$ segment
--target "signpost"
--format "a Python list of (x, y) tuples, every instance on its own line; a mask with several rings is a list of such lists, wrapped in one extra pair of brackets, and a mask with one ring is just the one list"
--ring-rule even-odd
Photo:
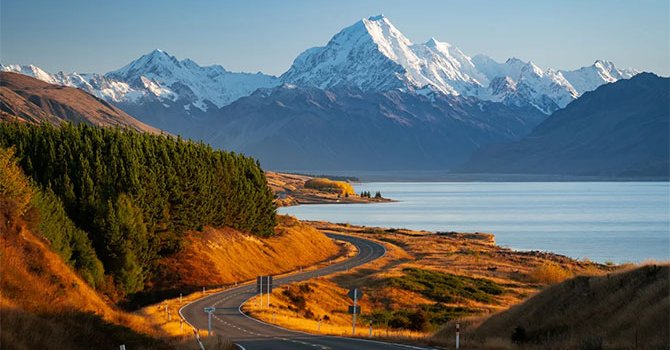
[(213, 313), (216, 309), (215, 307), (205, 307), (204, 310), (207, 314), (208, 312), (208, 337), (211, 336), (212, 315)]
[(352, 299), (354, 304), (353, 306), (349, 306), (349, 313), (352, 314), (352, 335), (355, 336), (356, 319), (356, 315), (361, 313), (359, 312), (361, 311), (359, 306), (357, 306), (357, 302), (363, 295), (362, 291), (361, 291), (357, 288), (352, 288), (347, 295), (348, 295), (348, 297)]
[(259, 301), (261, 308), (263, 305), (263, 286), (265, 283), (265, 290), (267, 294), (267, 306), (270, 307), (270, 295), (272, 291), (273, 285), (273, 276), (267, 275), (269, 276), (257, 276), (256, 281), (257, 282), (256, 286), (256, 290), (260, 296)]

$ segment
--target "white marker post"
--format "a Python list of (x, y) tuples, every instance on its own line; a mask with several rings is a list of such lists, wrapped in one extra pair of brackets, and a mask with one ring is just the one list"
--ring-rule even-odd
[(182, 293), (180, 293), (179, 298), (179, 302), (182, 303)]
[(270, 305), (270, 295), (272, 291), (272, 277), (268, 275), (267, 278), (267, 306), (269, 309)]
[(263, 276), (260, 276), (259, 279), (260, 286), (259, 290), (260, 292), (260, 296), (259, 301), (261, 309), (263, 305)]
[(126, 349), (125, 345), (120, 345), (120, 350), (126, 350)]
[(354, 291), (354, 309), (353, 318), (352, 331), (352, 335), (355, 336), (356, 319), (357, 299), (357, 288), (355, 288)]
[(457, 323), (456, 326), (456, 333), (455, 344), (455, 348), (458, 350), (460, 345), (460, 324)]

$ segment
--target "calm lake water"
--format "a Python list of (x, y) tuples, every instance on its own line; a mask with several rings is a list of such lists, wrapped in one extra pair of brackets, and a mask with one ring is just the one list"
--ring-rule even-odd
[(586, 258), (601, 262), (639, 262), (649, 259), (670, 260), (670, 182), (617, 182), (503, 183), (454, 182), (450, 183), (364, 183), (355, 185), (357, 191), (381, 191), (384, 196), (398, 201), (393, 203), (308, 205), (280, 208), (279, 212), (296, 216), (301, 219), (317, 220), (373, 226), (418, 229), (437, 231), (490, 232), (495, 234), (498, 245), (523, 250), (545, 250), (577, 258)]

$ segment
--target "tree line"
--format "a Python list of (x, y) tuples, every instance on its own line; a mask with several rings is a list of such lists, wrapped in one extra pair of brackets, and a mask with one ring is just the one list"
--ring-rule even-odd
[[(227, 226), (263, 237), (273, 235), (275, 223), (275, 209), (272, 192), (267, 185), (264, 173), (256, 160), (237, 154), (213, 149), (207, 145), (165, 135), (154, 135), (115, 128), (99, 128), (83, 124), (78, 125), (68, 124), (57, 127), (48, 124), (0, 123), (0, 147), (13, 147), (20, 166), (41, 190), (40, 197), (46, 212), (56, 216), (50, 222), (68, 228), (66, 221), (71, 220), (73, 226), (49, 239), (63, 245), (62, 250), (70, 252), (83, 235), (71, 233), (83, 231), (94, 249), (94, 255), (101, 261), (106, 275), (111, 278), (116, 291), (122, 295), (141, 291), (153, 275), (156, 260), (180, 250), (186, 230), (199, 230), (208, 225), (218, 227)], [(101, 273), (93, 260), (83, 272), (90, 275), (89, 281), (100, 281)], [(60, 233), (56, 227), (49, 230), (52, 237)], [(69, 253), (74, 260), (86, 259), (76, 254)]]

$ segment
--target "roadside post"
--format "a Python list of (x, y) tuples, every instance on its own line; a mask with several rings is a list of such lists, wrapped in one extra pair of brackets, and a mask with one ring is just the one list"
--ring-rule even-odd
[(360, 308), (357, 304), (358, 300), (363, 297), (363, 293), (357, 288), (352, 288), (347, 295), (353, 300), (353, 306), (349, 306), (349, 313), (352, 314), (352, 335), (355, 336), (356, 322), (356, 315), (361, 313), (360, 312)]
[(456, 334), (455, 343), (455, 347), (457, 350), (459, 349), (460, 335), (460, 324), (457, 323), (456, 326)]
[(372, 325), (372, 321), (369, 321), (369, 336), (371, 339), (372, 335), (373, 328)]
[(267, 291), (267, 306), (269, 309), (270, 305), (270, 296), (272, 292), (273, 284), (273, 277), (269, 275), (267, 277), (266, 289)]
[(212, 332), (211, 327), (212, 329), (212, 316), (213, 312), (217, 309), (214, 307), (205, 307), (204, 310), (207, 314), (208, 312), (208, 337), (211, 336)]
[(126, 346), (122, 344), (119, 348), (121, 349), (119, 350), (126, 350)]
[(179, 298), (179, 302), (182, 303), (182, 293), (180, 293)]
[(263, 303), (263, 276), (257, 276), (257, 293), (261, 294), (260, 295), (259, 301), (259, 305), (262, 309)]

